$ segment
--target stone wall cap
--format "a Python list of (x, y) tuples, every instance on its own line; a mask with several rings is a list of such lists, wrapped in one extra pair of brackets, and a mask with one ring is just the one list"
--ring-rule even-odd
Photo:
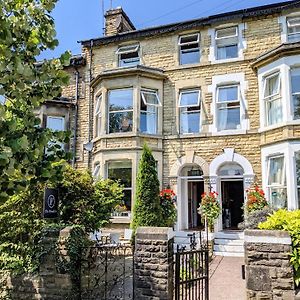
[(174, 237), (174, 232), (172, 228), (166, 227), (138, 227), (136, 233), (136, 237), (139, 239), (143, 238), (145, 239), (149, 238), (150, 239), (154, 238), (161, 239), (168, 239), (168, 240)]
[(283, 244), (290, 245), (291, 243), (291, 238), (288, 232), (287, 231), (275, 230), (245, 230), (244, 233), (244, 238), (245, 242), (252, 243), (256, 243), (277, 244)]

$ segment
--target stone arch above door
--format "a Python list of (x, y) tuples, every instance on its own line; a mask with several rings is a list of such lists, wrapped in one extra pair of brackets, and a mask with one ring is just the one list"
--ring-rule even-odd
[(186, 151), (186, 155), (179, 158), (177, 160), (173, 165), (171, 168), (170, 173), (170, 177), (175, 177), (179, 176), (181, 171), (183, 167), (189, 164), (195, 164), (199, 166), (202, 169), (204, 176), (208, 176), (209, 172), (209, 166), (207, 162), (202, 158), (198, 156), (196, 156), (194, 151)]
[(240, 165), (244, 170), (244, 175), (254, 175), (253, 169), (251, 163), (243, 156), (234, 152), (234, 148), (224, 148), (224, 153), (218, 156), (211, 162), (209, 170), (209, 175), (212, 176), (217, 176), (217, 175), (218, 170), (223, 163), (234, 162)]

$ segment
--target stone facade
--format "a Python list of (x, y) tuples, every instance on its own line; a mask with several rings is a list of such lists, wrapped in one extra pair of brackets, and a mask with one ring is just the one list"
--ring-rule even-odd
[(279, 231), (245, 230), (245, 262), (247, 299), (252, 300), (290, 300), (294, 299), (295, 295), (293, 274), (293, 270), (288, 259), (290, 259), (289, 254), (292, 250), (291, 245), (291, 238), (287, 232)]
[(173, 299), (173, 278), (174, 274), (173, 265), (173, 231), (169, 228), (161, 228), (141, 227), (137, 229), (134, 262), (135, 299), (144, 300), (169, 300)]
[[(134, 30), (133, 26), (120, 8), (107, 12), (107, 37), (82, 42), (82, 55), (86, 60), (86, 66), (78, 68), (80, 75), (76, 148), (76, 167), (94, 169), (96, 164), (100, 164), (99, 176), (106, 178), (108, 174), (107, 166), (110, 161), (131, 161), (132, 177), (131, 195), (133, 208), (135, 189), (135, 180), (143, 144), (148, 143), (152, 149), (156, 160), (161, 187), (171, 186), (177, 194), (178, 217), (177, 230), (191, 228), (188, 203), (190, 185), (185, 177), (187, 168), (202, 168), (203, 174), (197, 180), (203, 180), (203, 191), (216, 190), (222, 198), (226, 194), (221, 182), (225, 180), (218, 172), (223, 165), (240, 165), (243, 170), (243, 174), (231, 176), (231, 180), (241, 180), (243, 184), (241, 196), (245, 201), (245, 190), (255, 181), (262, 183), (265, 190), (269, 189), (268, 182), (262, 179), (268, 178), (268, 156), (262, 156), (262, 149), (280, 143), (288, 142), (300, 147), (300, 120), (285, 121), (275, 126), (265, 128), (262, 124), (263, 113), (261, 84), (257, 75), (266, 63), (272, 65), (278, 58), (279, 54), (265, 54), (283, 44), (283, 34), (286, 30), (286, 16), (300, 14), (299, 6), (293, 4), (286, 6), (276, 4), (261, 9), (256, 8), (248, 12), (232, 12), (224, 19), (214, 16), (203, 21), (187, 22), (177, 26), (164, 26), (152, 29)], [(109, 118), (108, 95), (110, 90), (130, 87), (133, 89), (132, 132), (109, 133), (108, 126)], [(217, 89), (221, 84), (239, 84), (241, 96), (240, 108), (241, 122), (240, 127), (233, 130), (218, 130)], [(198, 133), (180, 134), (180, 110), (178, 106), (181, 90), (196, 88), (201, 90), (201, 127)], [(141, 116), (140, 90), (144, 88), (150, 88), (157, 91), (161, 104), (158, 108), (157, 134), (142, 133), (140, 128)], [(236, 25), (239, 32), (239, 53), (237, 58), (216, 60), (216, 30)], [(179, 37), (192, 34), (199, 34), (200, 59), (197, 63), (187, 64), (180, 64)], [(129, 45), (138, 45), (139, 66), (119, 67), (118, 48)], [(101, 134), (95, 135), (95, 101), (98, 94), (102, 94), (101, 113)], [(291, 209), (298, 208), (298, 198), (292, 185), (287, 187), (287, 206)], [(73, 95), (75, 87), (73, 83), (63, 91), (67, 95)], [(83, 148), (83, 143), (93, 142), (93, 150), (89, 152)], [(296, 173), (291, 153), (287, 167)], [(221, 216), (215, 227), (218, 230), (224, 229)], [(193, 201), (199, 201), (201, 193), (199, 192)], [(217, 173), (211, 173), (212, 165), (216, 169)], [(257, 58), (264, 56), (257, 66)], [(289, 81), (287, 77), (282, 76), (282, 81)], [(292, 55), (281, 53), (279, 57)], [(293, 54), (298, 53), (293, 45)], [(118, 29), (125, 31), (118, 35)], [(271, 198), (272, 190), (266, 196)], [(202, 166), (195, 162), (202, 161)], [(237, 159), (238, 155), (245, 160)]]

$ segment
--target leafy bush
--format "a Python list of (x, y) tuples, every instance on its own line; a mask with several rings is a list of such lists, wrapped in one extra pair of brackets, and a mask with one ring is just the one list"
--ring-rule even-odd
[(173, 227), (174, 223), (176, 222), (177, 216), (177, 212), (176, 208), (174, 204), (174, 200), (175, 194), (173, 190), (169, 189), (165, 189), (160, 192), (160, 203), (162, 210), (162, 219), (164, 220), (166, 228), (167, 227)]
[(63, 175), (63, 179), (59, 187), (60, 193), (60, 218), (63, 223), (69, 225), (81, 225), (85, 227), (86, 232), (90, 232), (98, 229), (108, 223), (112, 211), (115, 206), (120, 203), (123, 196), (122, 188), (118, 183), (108, 179), (106, 180), (98, 180), (95, 184), (92, 175), (87, 171), (76, 170), (69, 166), (68, 166)]
[(140, 226), (164, 226), (164, 221), (162, 217), (162, 209), (160, 205), (159, 192), (159, 181), (157, 175), (156, 167), (156, 163), (151, 151), (146, 144), (144, 146), (142, 156), (139, 165), (136, 188), (136, 193), (134, 209), (133, 221), (131, 226), (134, 230)]
[(281, 230), (288, 231), (291, 236), (292, 240), (292, 252), (290, 255), (290, 261), (294, 269), (295, 283), (298, 287), (300, 284), (300, 210), (288, 211), (284, 209), (280, 209), (266, 219), (268, 220), (259, 224), (259, 229), (272, 230)]
[(199, 214), (207, 219), (208, 224), (210, 228), (212, 228), (216, 219), (218, 218), (221, 212), (221, 209), (220, 204), (217, 199), (218, 194), (215, 192), (210, 192), (208, 193), (203, 193), (201, 197), (201, 201), (200, 206), (198, 209)]

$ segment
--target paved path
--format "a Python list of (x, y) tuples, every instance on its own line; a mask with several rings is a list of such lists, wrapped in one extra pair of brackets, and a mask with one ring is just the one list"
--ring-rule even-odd
[(241, 274), (241, 265), (244, 264), (244, 258), (234, 257), (226, 257), (216, 256), (213, 260), (210, 265), (210, 300), (246, 300), (245, 287), (245, 280), (242, 279)]

